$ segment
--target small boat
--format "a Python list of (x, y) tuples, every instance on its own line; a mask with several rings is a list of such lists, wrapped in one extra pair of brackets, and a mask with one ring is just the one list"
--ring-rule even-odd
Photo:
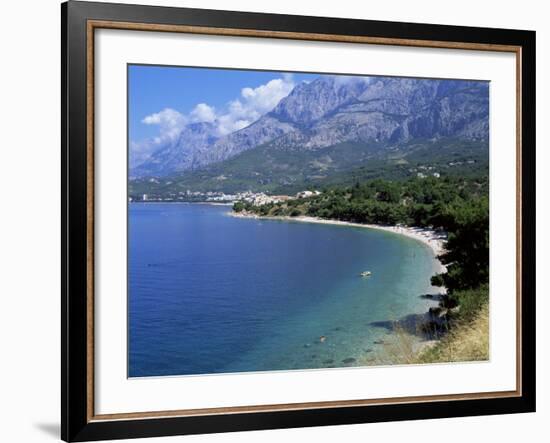
[(373, 274), (369, 271), (364, 271), (359, 274), (363, 277), (368, 277), (372, 275)]

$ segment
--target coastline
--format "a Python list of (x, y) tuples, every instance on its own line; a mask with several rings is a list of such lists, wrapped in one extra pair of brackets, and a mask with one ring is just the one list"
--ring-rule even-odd
[[(438, 267), (435, 272), (444, 273), (448, 271), (445, 267), (437, 257), (445, 251), (444, 244), (447, 238), (445, 233), (439, 233), (431, 229), (418, 227), (366, 224), (329, 219), (323, 219), (318, 217), (304, 216), (291, 217), (289, 216), (260, 216), (253, 213), (245, 212), (237, 213), (231, 210), (228, 215), (239, 218), (245, 218), (275, 220), (291, 222), (311, 223), (372, 229), (380, 230), (411, 238), (429, 247), (433, 254)], [(379, 351), (378, 356), (364, 354), (359, 357), (365, 366), (375, 366), (388, 364), (387, 359), (393, 361), (393, 357), (386, 355), (393, 353), (388, 348), (404, 346), (400, 340), (409, 344), (414, 355), (420, 355), (427, 349), (433, 346), (441, 340), (439, 339), (423, 340), (415, 341), (414, 338), (403, 340), (402, 336), (394, 334), (388, 343), (385, 343)], [(446, 294), (446, 288), (442, 287), (439, 294)], [(400, 360), (398, 358), (395, 362), (389, 364), (399, 364)]]
[(161, 200), (147, 200), (145, 201), (130, 201), (129, 204), (187, 204), (205, 205), (220, 206), (233, 206), (233, 202), (199, 201), (185, 201), (169, 200), (165, 201)]
[(446, 235), (437, 232), (426, 228), (403, 226), (382, 225), (372, 224), (366, 224), (351, 222), (329, 219), (323, 219), (318, 217), (304, 216), (291, 217), (289, 216), (259, 216), (255, 214), (247, 213), (237, 213), (231, 210), (230, 216), (237, 217), (263, 219), (300, 222), (355, 227), (381, 230), (408, 237), (416, 240), (428, 246), (432, 251), (441, 268), (439, 272), (446, 272), (445, 266), (438, 260), (438, 256), (444, 252), (444, 243), (446, 240)]

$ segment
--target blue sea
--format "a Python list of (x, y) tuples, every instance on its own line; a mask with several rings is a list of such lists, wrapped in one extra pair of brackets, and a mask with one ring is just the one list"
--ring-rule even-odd
[[(363, 365), (367, 356), (378, 351), (391, 332), (388, 323), (410, 315), (424, 313), (432, 303), (419, 295), (435, 292), (428, 278), (436, 272), (437, 264), (432, 251), (425, 245), (413, 239), (380, 230), (344, 226), (234, 217), (230, 216), (231, 207), (201, 204), (157, 203), (130, 203), (129, 208), (128, 276), (129, 336), (129, 377), (136, 377), (344, 367)], [(365, 270), (373, 272), (371, 277), (363, 278), (358, 275)]]

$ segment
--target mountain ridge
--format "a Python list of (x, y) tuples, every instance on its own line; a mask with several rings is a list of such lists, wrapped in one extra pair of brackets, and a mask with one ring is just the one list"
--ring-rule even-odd
[(217, 135), (214, 123), (195, 123), (184, 128), (175, 142), (158, 150), (144, 163), (130, 171), (131, 178), (149, 177), (165, 177), (173, 175), (190, 173), (231, 159), (246, 151), (267, 145), (272, 149), (316, 150), (348, 143), (384, 146), (388, 144), (404, 144), (415, 139), (457, 138), (467, 140), (488, 141), (489, 90), (487, 82), (380, 77), (360, 77), (322, 76), (309, 83), (301, 82), (269, 112), (265, 114), (249, 126), (224, 136)]
[(305, 189), (323, 189), (329, 186), (348, 185), (378, 178), (389, 180), (402, 180), (422, 174), (437, 174), (442, 177), (453, 176), (486, 175), (488, 171), (488, 144), (482, 141), (451, 139), (444, 138), (437, 140), (413, 140), (400, 146), (388, 145), (384, 146), (349, 143), (313, 150), (292, 149), (274, 149), (268, 144), (246, 151), (221, 163), (215, 163), (192, 172), (155, 179), (140, 179), (129, 182), (129, 192), (134, 200), (140, 200), (143, 194), (172, 199), (177, 199), (189, 192), (222, 192), (228, 194), (248, 191), (275, 194), (292, 194)]

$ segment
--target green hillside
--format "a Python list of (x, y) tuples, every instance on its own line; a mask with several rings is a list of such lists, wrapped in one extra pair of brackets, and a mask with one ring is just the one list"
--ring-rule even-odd
[(277, 148), (269, 144), (244, 152), (230, 159), (199, 170), (165, 178), (132, 180), (129, 185), (130, 195), (148, 194), (160, 197), (165, 197), (187, 191), (234, 193), (247, 190), (277, 194), (282, 193), (292, 193), (309, 188), (319, 188), (336, 185), (345, 185), (376, 178), (399, 180), (413, 177), (419, 174), (449, 176), (461, 176), (485, 174), (488, 170), (488, 150), (486, 142), (451, 139), (415, 140), (402, 145), (345, 143), (315, 150), (300, 148)]

